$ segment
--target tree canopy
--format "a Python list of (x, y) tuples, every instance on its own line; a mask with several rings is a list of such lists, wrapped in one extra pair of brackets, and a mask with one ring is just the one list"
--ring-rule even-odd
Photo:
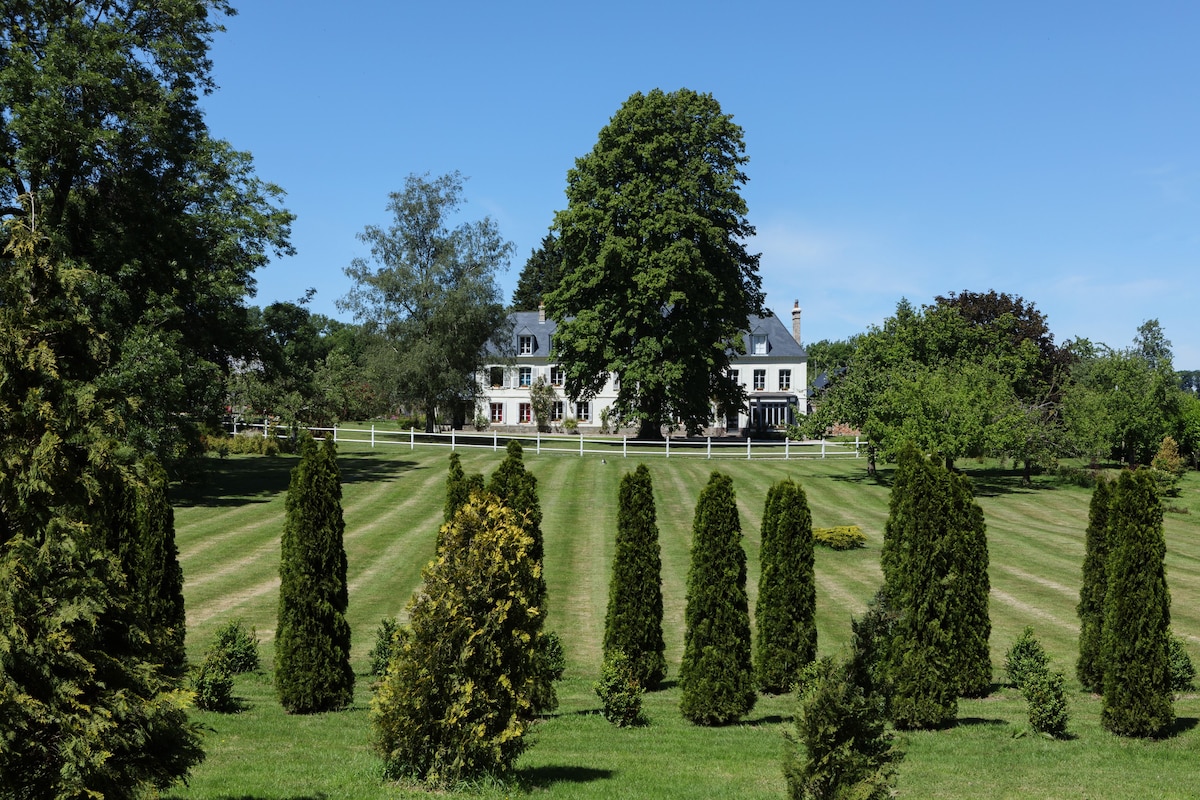
[(448, 227), (463, 202), (463, 177), (458, 171), (437, 177), (409, 175), (402, 191), (391, 193), (388, 208), (394, 219), (387, 229), (369, 224), (358, 237), (371, 248), (371, 259), (356, 258), (344, 271), (356, 284), (337, 304), (355, 315), (378, 340), (378, 353), (391, 364), (399, 400), (425, 411), (427, 432), (433, 432), (437, 413), (464, 413), (462, 408), (478, 395), (476, 372), (482, 366), (489, 341), (498, 349), (505, 345), (505, 311), (495, 279), (498, 271), (507, 268), (514, 245), (502, 239), (495, 221), (489, 218)]
[(660, 426), (677, 421), (690, 433), (698, 432), (712, 418), (711, 402), (728, 409), (744, 404), (744, 390), (728, 375), (731, 353), (745, 351), (739, 332), (749, 328), (749, 315), (761, 313), (764, 298), (758, 272), (759, 256), (748, 252), (744, 243), (754, 233), (740, 189), (746, 181), (743, 133), (712, 96), (685, 89), (669, 92), (633, 93), (601, 131), (592, 152), (576, 161), (567, 178), (568, 207), (555, 216), (563, 269), (562, 281), (545, 299), (547, 313), (559, 322), (553, 352), (565, 370), (567, 395), (580, 400), (596, 395), (614, 372), (618, 378), (617, 417), (640, 422), (642, 437), (661, 437)]
[(209, 135), (198, 100), (213, 89), (208, 50), (221, 15), (233, 12), (224, 0), (153, 3), (126, 0), (38, 3), (4, 0), (0, 17), (0, 216), (26, 218), (60, 255), (91, 271), (89, 281), (77, 288), (98, 333), (113, 344), (103, 359), (88, 358), (75, 365), (93, 380), (131, 398), (126, 437), (139, 449), (155, 451), (169, 464), (195, 434), (179, 413), (209, 415), (222, 406), (221, 381), (237, 348), (244, 319), (243, 299), (254, 291), (253, 273), (274, 253), (287, 253), (291, 215), (278, 206), (282, 190), (255, 177), (250, 156)]

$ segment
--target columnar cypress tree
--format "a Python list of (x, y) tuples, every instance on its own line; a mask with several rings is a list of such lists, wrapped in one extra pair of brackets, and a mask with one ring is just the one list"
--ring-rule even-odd
[(186, 623), (183, 590), (183, 574), (178, 558), (175, 536), (173, 511), (167, 496), (168, 477), (165, 470), (154, 456), (148, 456), (143, 463), (143, 482), (138, 491), (136, 515), (136, 529), (139, 541), (140, 569), (136, 587), (146, 614), (147, 631), (153, 651), (158, 653), (165, 668), (175, 674), (181, 674), (186, 665), (185, 639)]
[(446, 499), (444, 509), (444, 521), (449, 522), (457, 511), (469, 498), (469, 490), (466, 477), (458, 453), (451, 453), (449, 459), (449, 467), (446, 485)]
[(409, 603), (411, 623), (372, 703), (373, 739), (390, 777), (416, 777), (434, 785), (452, 784), (490, 774), (508, 773), (526, 745), (523, 735), (532, 723), (539, 654), (535, 642), (540, 640), (544, 618), (536, 598), (541, 568), (530, 555), (532, 540), (519, 517), (492, 497), (478, 495), (469, 500), (443, 529), (444, 545), (423, 572), (424, 584)]
[(1164, 568), (1165, 545), (1162, 528), (1162, 509), (1153, 478), (1147, 469), (1122, 473), (1113, 491), (1108, 519), (1107, 585), (1101, 660), (1104, 666), (1102, 725), (1117, 735), (1147, 737), (1160, 736), (1174, 721), (1169, 660), (1170, 599)]
[(661, 557), (651, 476), (645, 464), (639, 464), (635, 471), (624, 476), (619, 487), (616, 544), (605, 624), (604, 653), (623, 652), (643, 688), (655, 689), (666, 675), (665, 647), (662, 628), (663, 604), (661, 581)]
[(817, 656), (817, 634), (815, 620), (816, 593), (815, 589), (812, 520), (803, 488), (790, 480), (784, 480), (769, 488), (764, 514), (760, 555), (761, 575), (756, 609), (757, 681), (761, 691), (777, 694), (789, 691), (799, 676), (800, 670)]
[(305, 433), (300, 442), (300, 462), (292, 471), (286, 505), (286, 518), (281, 545), (281, 584), (275, 651), (275, 681), (282, 705), (290, 713), (311, 713), (344, 708), (352, 701), (354, 677), (350, 664), (350, 629), (345, 616), (348, 604), (346, 577), (347, 564), (343, 543), (344, 524), (341, 505), (341, 486), (334, 442), (327, 438), (321, 448)]
[[(530, 537), (529, 555), (539, 568), (532, 587), (534, 601), (544, 616), (547, 608), (547, 594), (543, 571), (543, 538), (540, 526), (542, 518), (536, 478), (525, 469), (522, 445), (516, 440), (510, 440), (506, 446), (506, 456), (488, 481), (487, 491), (515, 513)], [(533, 696), (533, 705), (536, 712), (547, 713), (557, 708), (558, 702), (554, 681), (561, 677), (561, 667), (553, 663), (556, 659), (544, 634), (536, 645), (540, 660), (536, 669), (538, 678)]]
[(952, 500), (952, 512), (946, 520), (947, 528), (944, 533), (954, 551), (952, 573), (957, 579), (954, 591), (955, 644), (957, 659), (956, 671), (960, 694), (969, 697), (984, 697), (991, 691), (992, 671), (989, 642), (991, 627), (989, 611), (990, 578), (988, 572), (989, 558), (985, 522), (982, 510), (974, 498), (968, 478), (948, 471), (946, 476)]
[(685, 718), (697, 724), (718, 725), (733, 722), (751, 710), (756, 701), (751, 654), (751, 639), (746, 588), (747, 569), (732, 481), (728, 476), (715, 472), (700, 496), (695, 513), (685, 615), (685, 642), (680, 677), (682, 691), (681, 712)]
[(938, 526), (951, 512), (952, 504), (947, 496), (947, 483), (930, 462), (911, 445), (901, 451), (892, 490), (891, 511), (885, 529), (884, 573), (886, 591), (899, 615), (888, 648), (886, 670), (892, 691), (891, 716), (897, 728), (932, 728), (952, 722), (956, 718), (958, 687), (954, 636), (959, 628), (953, 617), (953, 603), (947, 580), (951, 571), (953, 550)]
[(1077, 609), (1080, 620), (1079, 655), (1076, 667), (1077, 677), (1085, 690), (1099, 693), (1103, 686), (1104, 667), (1101, 659), (1107, 582), (1108, 532), (1108, 517), (1112, 494), (1112, 486), (1107, 480), (1100, 480), (1093, 493), (1089, 510), (1089, 522), (1086, 530), (1085, 553), (1082, 569), (1082, 581)]

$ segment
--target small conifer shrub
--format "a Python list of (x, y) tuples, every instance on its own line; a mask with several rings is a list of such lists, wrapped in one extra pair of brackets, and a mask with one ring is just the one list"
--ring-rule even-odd
[(371, 667), (371, 673), (376, 676), (381, 676), (385, 673), (398, 646), (397, 635), (404, 636), (403, 631), (395, 618), (389, 617), (381, 621), (375, 632), (375, 641), (369, 656)]
[(1034, 634), (1034, 629), (1027, 625), (1007, 652), (1005, 660), (1005, 669), (1010, 682), (1017, 688), (1022, 688), (1029, 675), (1048, 670), (1049, 659), (1043, 647)]
[(608, 721), (618, 727), (634, 727), (648, 724), (642, 708), (642, 701), (644, 690), (635, 672), (635, 668), (632, 662), (624, 652), (617, 650), (606, 651), (602, 667), (600, 680), (595, 684), (594, 688), (603, 705), (603, 714)]
[(212, 650), (224, 660), (231, 674), (238, 674), (255, 671), (259, 666), (259, 659), (257, 633), (253, 628), (247, 630), (240, 619), (234, 620), (219, 628), (214, 638)]
[(211, 650), (196, 671), (193, 680), (193, 690), (197, 708), (208, 711), (224, 712), (234, 709), (233, 686), (234, 680), (228, 663), (220, 652)]
[(1169, 666), (1172, 692), (1178, 693), (1190, 691), (1193, 687), (1196, 674), (1196, 669), (1190, 657), (1182, 638), (1172, 633), (1169, 638), (1168, 647)]
[(765, 693), (781, 694), (791, 690), (802, 668), (816, 657), (817, 633), (815, 621), (816, 597), (811, 516), (803, 488), (791, 480), (783, 480), (769, 489), (762, 527), (760, 556), (761, 574), (756, 610), (756, 672), (759, 689)]
[(1052, 672), (1043, 667), (1026, 673), (1021, 684), (1022, 692), (1027, 702), (1029, 723), (1033, 731), (1055, 737), (1063, 735), (1066, 731), (1069, 718), (1069, 707), (1065, 687), (1065, 677), (1061, 671)]

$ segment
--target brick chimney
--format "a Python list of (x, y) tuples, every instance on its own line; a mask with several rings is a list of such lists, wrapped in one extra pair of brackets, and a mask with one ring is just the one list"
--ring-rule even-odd
[(801, 309), (796, 298), (792, 312), (792, 334), (795, 340), (798, 344), (802, 344), (801, 335)]
[(544, 302), (539, 302), (539, 306), (538, 311), (539, 315), (538, 319), (539, 323), (544, 323), (546, 320), (545, 313), (545, 309)]

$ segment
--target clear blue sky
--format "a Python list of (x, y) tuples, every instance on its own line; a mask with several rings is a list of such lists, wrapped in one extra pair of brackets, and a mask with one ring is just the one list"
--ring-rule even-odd
[(769, 306), (786, 321), (794, 299), (802, 304), (804, 341), (847, 338), (890, 316), (902, 296), (919, 305), (952, 291), (999, 291), (1021, 295), (1045, 313), (1057, 341), (1080, 337), (1126, 347), (1144, 320), (1157, 317), (1174, 347), (1176, 369), (1200, 369), (1200, 2), (742, 2), (445, 2), (245, 0), (212, 48), (218, 92), (204, 101), (212, 133), (254, 154), (259, 175), (286, 189), (297, 253), (260, 271), (257, 304), (296, 299), (315, 286), (314, 311), (344, 318), (333, 305), (350, 287), (341, 269), (368, 250), (355, 237), (367, 224), (387, 224), (386, 201), (410, 173), (461, 171), (467, 177), (464, 220), (492, 216), (517, 253), (500, 282), (507, 302), (526, 259), (565, 202), (566, 171), (594, 146), (599, 131), (632, 92), (685, 87), (712, 94), (744, 130), (750, 180), (744, 189)]

